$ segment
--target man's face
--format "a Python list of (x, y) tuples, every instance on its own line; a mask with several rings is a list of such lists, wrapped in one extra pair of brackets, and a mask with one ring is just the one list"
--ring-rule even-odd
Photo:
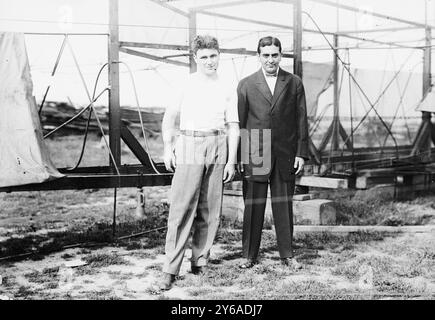
[(213, 75), (216, 73), (219, 63), (219, 52), (215, 49), (199, 49), (194, 57), (195, 60), (197, 64), (197, 68), (199, 72), (201, 72), (206, 75)]
[(281, 60), (281, 54), (279, 51), (279, 47), (278, 47), (274, 45), (272, 45), (268, 46), (260, 47), (259, 60), (262, 66), (266, 73), (272, 74), (276, 73), (279, 66), (279, 64)]

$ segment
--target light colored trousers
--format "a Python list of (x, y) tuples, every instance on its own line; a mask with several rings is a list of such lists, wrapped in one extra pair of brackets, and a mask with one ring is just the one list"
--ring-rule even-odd
[(181, 135), (178, 139), (175, 147), (176, 167), (171, 187), (170, 207), (168, 221), (165, 250), (165, 261), (162, 272), (178, 275), (185, 252), (186, 247), (193, 225), (191, 266), (206, 266), (211, 248), (218, 229), (222, 208), (223, 186), (223, 172), (227, 157), (227, 137), (223, 135), (200, 137), (187, 136)]

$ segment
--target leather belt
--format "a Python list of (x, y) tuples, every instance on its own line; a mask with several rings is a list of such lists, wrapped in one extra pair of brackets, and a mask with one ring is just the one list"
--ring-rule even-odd
[(212, 130), (204, 131), (186, 130), (180, 130), (180, 133), (183, 135), (187, 136), (200, 137), (215, 136), (219, 135), (223, 135), (226, 133), (222, 130)]

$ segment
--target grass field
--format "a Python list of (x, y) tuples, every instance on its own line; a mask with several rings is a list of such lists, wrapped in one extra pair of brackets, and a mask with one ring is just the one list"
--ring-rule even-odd
[[(146, 188), (146, 220), (135, 217), (136, 199), (136, 188), (124, 188), (117, 191), (116, 238), (150, 230), (143, 235), (115, 241), (112, 235), (114, 193), (112, 189), (72, 191), (25, 192), (0, 195), (0, 299), (435, 299), (435, 235), (431, 233), (407, 233), (361, 232), (343, 233), (317, 232), (295, 233), (295, 251), (297, 259), (302, 263), (304, 269), (294, 272), (284, 269), (279, 263), (275, 236), (272, 230), (264, 230), (259, 264), (251, 270), (242, 271), (237, 267), (241, 260), (241, 231), (237, 225), (223, 221), (211, 254), (210, 267), (204, 275), (196, 276), (190, 273), (188, 260), (190, 253), (188, 249), (176, 287), (165, 293), (154, 292), (153, 285), (160, 275), (164, 254), (165, 228), (169, 205), (168, 200), (169, 187)], [(410, 201), (396, 202), (378, 192), (354, 193), (339, 192), (326, 195), (337, 202), (338, 223), (345, 225), (420, 225), (435, 224), (435, 195), (425, 195)], [(80, 152), (80, 137), (66, 136), (47, 141), (54, 161), (57, 167), (73, 166)], [(82, 165), (107, 165), (108, 156), (98, 137), (90, 137)], [(150, 142), (151, 155), (155, 158), (161, 155), (159, 140)], [(134, 157), (124, 148), (123, 155), (127, 163), (134, 163)]]

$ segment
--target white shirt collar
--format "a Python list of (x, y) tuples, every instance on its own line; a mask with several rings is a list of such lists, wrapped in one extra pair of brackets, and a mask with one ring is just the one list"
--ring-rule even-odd
[[(266, 72), (262, 66), (261, 69), (265, 78), (267, 79), (266, 76), (267, 78)], [(278, 74), (280, 69), (279, 65), (276, 72), (277, 76)]]

